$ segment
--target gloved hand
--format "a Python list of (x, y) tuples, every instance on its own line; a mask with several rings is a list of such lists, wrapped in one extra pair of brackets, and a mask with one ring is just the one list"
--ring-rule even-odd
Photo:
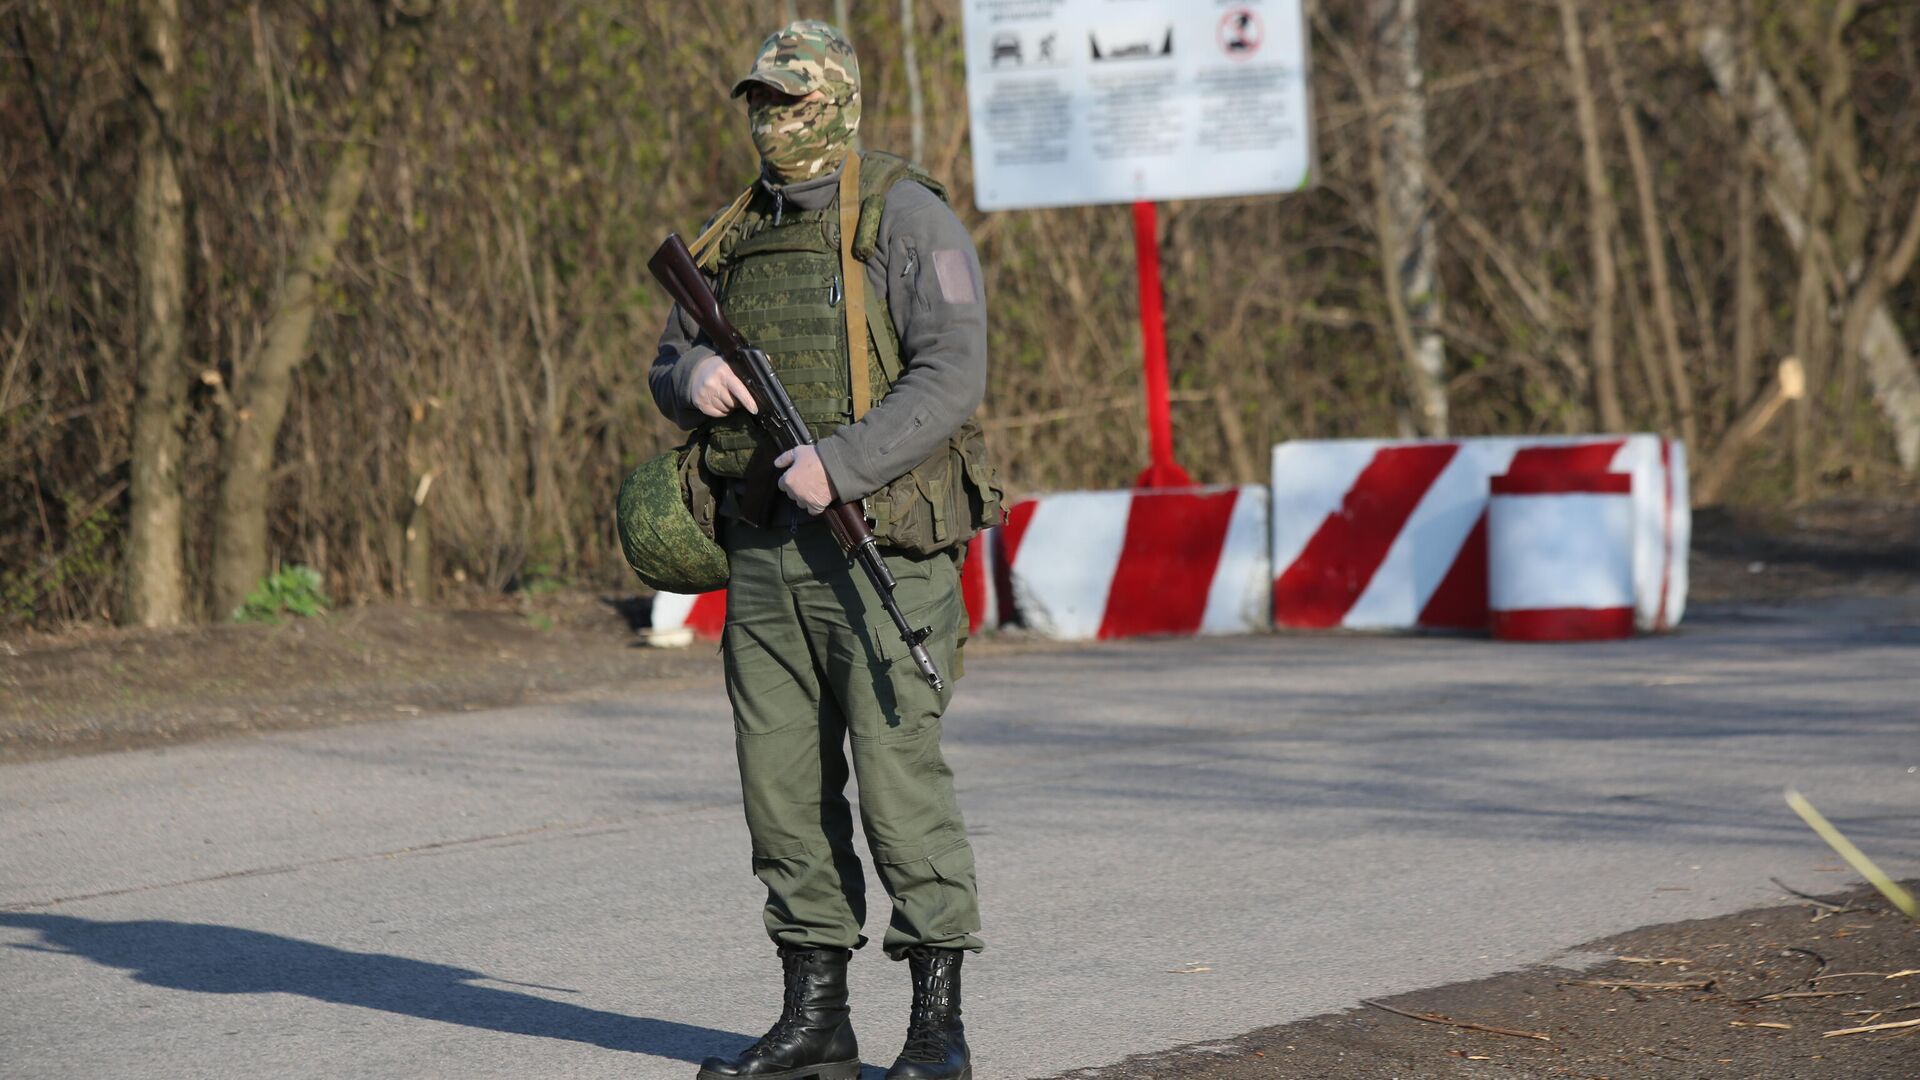
[(780, 489), (811, 515), (820, 515), (834, 500), (832, 487), (816, 448), (812, 446), (802, 446), (779, 455), (774, 463), (775, 467), (785, 470), (778, 481)]
[(724, 417), (738, 407), (745, 407), (750, 413), (757, 414), (758, 410), (751, 393), (721, 356), (713, 355), (701, 361), (691, 380), (692, 402), (704, 415), (715, 418)]

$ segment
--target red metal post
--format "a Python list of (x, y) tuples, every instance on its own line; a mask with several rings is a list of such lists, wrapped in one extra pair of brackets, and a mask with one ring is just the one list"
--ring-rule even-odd
[(1136, 202), (1133, 207), (1144, 352), (1144, 378), (1152, 463), (1136, 478), (1136, 487), (1153, 488), (1191, 486), (1191, 478), (1174, 460), (1162, 286), (1157, 229), (1157, 206), (1151, 202)]

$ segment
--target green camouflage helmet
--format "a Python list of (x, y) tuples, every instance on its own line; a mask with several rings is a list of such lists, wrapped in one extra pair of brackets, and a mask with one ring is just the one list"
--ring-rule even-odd
[(685, 594), (698, 594), (723, 587), (729, 578), (729, 564), (725, 552), (702, 530), (689, 508), (683, 486), (691, 449), (684, 447), (655, 457), (640, 465), (627, 477), (619, 493), (616, 516), (619, 538), (626, 560), (643, 583), (657, 590)]

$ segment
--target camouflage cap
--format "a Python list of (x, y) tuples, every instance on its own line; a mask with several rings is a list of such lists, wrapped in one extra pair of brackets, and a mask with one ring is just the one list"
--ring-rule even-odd
[(735, 84), (731, 94), (737, 98), (756, 82), (790, 95), (803, 96), (815, 90), (823, 90), (836, 101), (844, 101), (859, 88), (859, 68), (853, 45), (836, 27), (818, 20), (799, 20), (771, 34), (762, 45), (750, 72)]

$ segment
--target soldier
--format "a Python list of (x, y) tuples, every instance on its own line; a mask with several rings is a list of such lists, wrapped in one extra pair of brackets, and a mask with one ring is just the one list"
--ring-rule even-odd
[(715, 530), (729, 562), (725, 668), (755, 874), (766, 885), (765, 924), (783, 963), (786, 992), (779, 1021), (738, 1058), (705, 1060), (699, 1078), (854, 1080), (860, 1068), (846, 991), (849, 956), (864, 944), (864, 872), (854, 846), (845, 745), (849, 744), (868, 846), (893, 907), (882, 948), (909, 965), (914, 996), (906, 1045), (886, 1076), (900, 1080), (972, 1077), (960, 1014), (961, 957), (981, 947), (973, 858), (939, 742), (953, 681), (937, 691), (915, 669), (868, 581), (850, 568), (818, 514), (837, 501), (862, 502), (899, 586), (895, 596), (942, 671), (957, 678), (967, 625), (957, 581), (966, 538), (1000, 513), (999, 493), (973, 413), (984, 395), (987, 361), (984, 292), (976, 251), (941, 186), (906, 160), (853, 148), (861, 110), (857, 61), (848, 39), (826, 23), (799, 20), (770, 36), (732, 95), (745, 98), (762, 175), (692, 246), (732, 323), (768, 355), (819, 443), (777, 456), (746, 415), (756, 409), (749, 392), (678, 308), (668, 320), (649, 382), (666, 416), (697, 433), (701, 476), (718, 500)]

